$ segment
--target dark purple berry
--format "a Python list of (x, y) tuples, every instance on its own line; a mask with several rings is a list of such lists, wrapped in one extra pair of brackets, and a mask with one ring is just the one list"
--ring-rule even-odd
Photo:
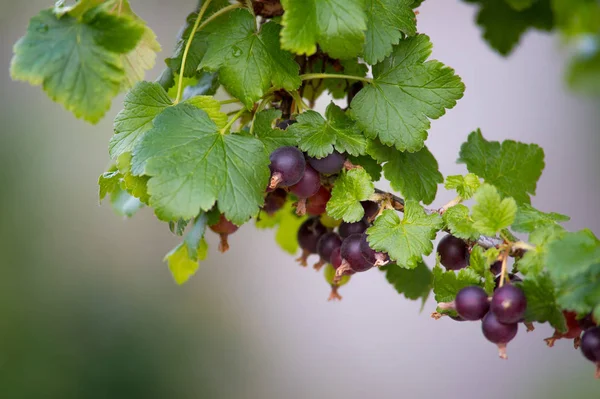
[(360, 220), (362, 221), (352, 223), (342, 222), (339, 227), (339, 234), (343, 239), (353, 234), (361, 234), (365, 232), (369, 225), (365, 220)]
[(455, 303), (456, 310), (463, 319), (473, 321), (482, 319), (488, 311), (490, 306), (487, 293), (480, 287), (476, 286), (469, 286), (460, 290), (456, 296)]
[(263, 208), (267, 214), (272, 215), (284, 206), (287, 198), (287, 192), (284, 190), (279, 188), (267, 194)]
[(582, 337), (581, 342), (581, 350), (585, 357), (589, 360), (593, 362), (600, 362), (600, 327), (594, 327), (585, 331)]
[(289, 126), (297, 122), (296, 120), (288, 119), (284, 120), (282, 120), (277, 123), (276, 126), (278, 128), (282, 130), (286, 130)]
[(271, 181), (269, 186), (270, 190), (276, 187), (288, 187), (298, 183), (303, 176), (306, 167), (306, 163), (303, 154), (298, 148), (290, 146), (280, 147), (271, 153), (270, 158)]
[(317, 244), (317, 252), (321, 258), (327, 262), (329, 262), (331, 257), (334, 250), (341, 247), (342, 241), (338, 234), (333, 232), (329, 232), (322, 235)]
[(321, 173), (328, 175), (339, 173), (342, 169), (346, 159), (343, 155), (336, 151), (322, 158), (307, 157), (308, 163), (316, 170)]
[(321, 224), (318, 218), (310, 218), (303, 223), (300, 227), (297, 234), (298, 242), (301, 248), (309, 253), (316, 254), (317, 252), (317, 244), (322, 235), (326, 233), (327, 231), (326, 227)]
[(446, 235), (439, 243), (437, 247), (437, 251), (440, 256), (440, 263), (448, 270), (458, 270), (466, 267), (469, 262), (469, 252), (467, 244), (463, 240), (451, 235)]
[(375, 202), (371, 201), (362, 201), (361, 204), (364, 210), (364, 219), (368, 221), (372, 221), (378, 213), (379, 211), (379, 204)]
[(587, 331), (586, 330), (596, 326), (596, 324), (594, 321), (592, 314), (591, 313), (578, 320), (577, 321), (580, 327), (583, 331)]
[(316, 194), (319, 190), (321, 186), (320, 174), (311, 167), (307, 165), (303, 175), (299, 182), (289, 187), (289, 190), (299, 198), (304, 199), (308, 198)]
[(490, 271), (495, 275), (497, 275), (501, 273), (502, 267), (502, 261), (495, 261), (490, 267)]
[(496, 289), (492, 297), (491, 306), (490, 304), (491, 313), (494, 313), (497, 318), (501, 323), (510, 324), (520, 322), (526, 312), (527, 302), (524, 292), (518, 287), (509, 284)]
[(511, 324), (504, 324), (500, 322), (492, 312), (488, 312), (482, 321), (482, 331), (485, 337), (491, 342), (497, 344), (505, 344), (511, 341), (516, 336), (518, 329), (518, 324), (515, 323)]
[(362, 272), (368, 270), (373, 267), (373, 264), (367, 261), (364, 257), (362, 253), (361, 248), (362, 234), (353, 234), (343, 240), (341, 248), (341, 254), (343, 259), (347, 261), (351, 269), (356, 272)]

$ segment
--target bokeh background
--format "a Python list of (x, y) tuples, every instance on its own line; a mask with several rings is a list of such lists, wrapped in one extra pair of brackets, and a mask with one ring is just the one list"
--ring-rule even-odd
[[(328, 287), (322, 276), (301, 268), (273, 242), (273, 233), (245, 226), (231, 238), (232, 249), (224, 256), (216, 253), (216, 237), (210, 235), (211, 253), (194, 278), (182, 288), (175, 285), (162, 258), (178, 241), (147, 209), (128, 221), (115, 216), (109, 206), (98, 206), (96, 180), (109, 162), (106, 147), (123, 97), (118, 98), (106, 118), (96, 126), (87, 125), (47, 99), (40, 89), (9, 81), (11, 46), (24, 32), (29, 18), (53, 2), (49, 0), (3, 1), (0, 19), (0, 314), (0, 398), (367, 398), (532, 398), (599, 398), (600, 382), (593, 380), (593, 367), (567, 341), (549, 350), (541, 339), (552, 334), (548, 327), (526, 334), (523, 328), (509, 347), (509, 361), (498, 360), (495, 347), (483, 338), (478, 323), (458, 323), (448, 319), (433, 321), (428, 315), (436, 306), (430, 298), (421, 314), (419, 304), (400, 297), (377, 270), (355, 278), (342, 291), (342, 303), (327, 303)], [(490, 51), (474, 22), (475, 9), (461, 2), (429, 0), (420, 8), (419, 29), (433, 37), (434, 57), (455, 68), (467, 85), (466, 96), (444, 117), (433, 123), (428, 144), (445, 175), (465, 172), (463, 165), (455, 165), (458, 149), (470, 131), (480, 126), (488, 139), (509, 138), (542, 144), (546, 152), (546, 170), (538, 186), (534, 206), (571, 215), (570, 229), (590, 228), (599, 234), (600, 102), (572, 94), (563, 82), (565, 56), (558, 37), (528, 32), (517, 51), (507, 60)], [(195, 0), (131, 0), (135, 10), (153, 27), (164, 47), (160, 60), (170, 53), (176, 33)], [(448, 201), (452, 194), (441, 192), (436, 206)], [(162, 66), (162, 61), (147, 77), (154, 80)]]

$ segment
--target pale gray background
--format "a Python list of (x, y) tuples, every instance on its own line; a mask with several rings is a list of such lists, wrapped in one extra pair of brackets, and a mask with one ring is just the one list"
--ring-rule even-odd
[[(0, 87), (2, 94), (0, 149), (0, 220), (1, 254), (0, 313), (0, 396), (14, 398), (112, 397), (241, 398), (432, 398), (559, 398), (576, 393), (581, 398), (596, 398), (600, 384), (592, 379), (593, 367), (565, 341), (548, 350), (541, 339), (552, 333), (547, 327), (528, 334), (522, 329), (509, 348), (509, 361), (498, 360), (495, 347), (481, 336), (479, 323), (459, 323), (448, 320), (434, 321), (427, 315), (436, 307), (431, 299), (420, 315), (419, 304), (399, 297), (376, 270), (357, 277), (341, 291), (342, 303), (327, 303), (328, 287), (320, 274), (299, 267), (273, 243), (272, 233), (245, 226), (231, 240), (232, 249), (224, 256), (216, 253), (216, 236), (210, 235), (211, 255), (188, 285), (176, 287), (161, 259), (178, 241), (147, 210), (127, 222), (112, 214), (109, 206), (97, 207), (96, 180), (109, 161), (106, 149), (114, 117), (122, 105), (119, 97), (104, 121), (94, 127), (77, 120), (34, 88), (10, 81), (8, 71), (12, 45), (24, 31), (29, 18), (52, 1), (3, 1), (0, 23)], [(545, 149), (547, 166), (533, 204), (543, 210), (570, 214), (569, 229), (588, 227), (600, 234), (598, 171), (600, 142), (598, 102), (567, 91), (562, 78), (565, 62), (558, 37), (529, 32), (516, 52), (507, 60), (490, 51), (474, 22), (474, 8), (458, 1), (427, 0), (421, 8), (417, 26), (433, 38), (434, 57), (455, 68), (467, 86), (466, 96), (445, 117), (433, 122), (428, 145), (438, 159), (444, 175), (464, 173), (464, 166), (455, 164), (459, 148), (469, 132), (480, 126), (488, 139), (510, 138), (539, 144)], [(195, 1), (132, 0), (134, 8), (153, 27), (165, 49), (160, 59), (169, 54), (177, 31)], [(444, 204), (453, 194), (441, 192), (436, 205)], [(154, 80), (162, 63), (147, 77)]]

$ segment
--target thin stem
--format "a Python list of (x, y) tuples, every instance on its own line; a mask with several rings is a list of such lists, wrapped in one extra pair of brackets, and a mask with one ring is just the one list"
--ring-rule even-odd
[(200, 10), (197, 18), (195, 22), (183, 52), (178, 85), (177, 91), (177, 95), (175, 100), (175, 104), (179, 103), (182, 97), (183, 93), (183, 85), (184, 73), (188, 55), (192, 42), (200, 24), (200, 22), (212, 0), (206, 0), (202, 6)]
[(502, 260), (501, 276), (500, 278), (499, 287), (503, 287), (506, 278), (507, 272), (507, 259), (509, 255), (510, 251), (510, 246), (501, 254)]
[(536, 250), (536, 247), (532, 245), (522, 241), (519, 241), (513, 244), (513, 248), (527, 250), (532, 250), (530, 251)]
[(271, 100), (274, 97), (271, 95), (267, 95), (259, 104), (256, 109), (254, 113), (250, 127), (250, 134), (253, 135), (254, 133), (254, 125), (255, 119), (257, 114), (262, 111)]
[(238, 119), (246, 112), (246, 108), (242, 108), (234, 115), (220, 131), (220, 134), (224, 134), (230, 129), (237, 119)]
[(442, 214), (448, 210), (450, 208), (461, 203), (463, 200), (464, 199), (460, 196), (458, 196), (446, 204), (441, 207), (438, 211), (438, 213)]
[(233, 98), (231, 99), (229, 99), (220, 101), (221, 106), (222, 105), (238, 103), (242, 103), (241, 102), (239, 99)]
[(238, 109), (231, 111), (226, 114), (227, 116), (231, 116), (239, 112), (240, 110), (241, 109)]
[(304, 103), (302, 99), (297, 91), (293, 91), (288, 93), (291, 95), (295, 102), (299, 112), (303, 112), (305, 110), (310, 109), (310, 107)]
[(337, 74), (319, 73), (311, 73), (307, 74), (300, 75), (301, 80), (326, 79), (326, 78), (339, 79), (345, 79), (363, 81), (363, 82), (372, 83), (374, 79), (370, 78), (362, 77), (350, 75)]

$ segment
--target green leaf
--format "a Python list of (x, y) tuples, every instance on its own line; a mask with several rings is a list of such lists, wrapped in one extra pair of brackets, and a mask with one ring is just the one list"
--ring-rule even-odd
[(144, 25), (128, 17), (120, 17), (91, 8), (80, 20), (65, 14), (60, 20), (51, 10), (44, 10), (30, 20), (27, 34), (14, 45), (14, 55), (11, 65), (11, 77), (15, 80), (26, 81), (33, 85), (41, 85), (51, 99), (62, 104), (76, 116), (93, 123), (98, 122), (109, 108), (113, 97), (118, 93), (125, 78), (125, 73), (120, 54), (125, 54), (133, 50), (144, 32)]
[(349, 156), (348, 159), (355, 165), (359, 165), (366, 170), (369, 175), (370, 175), (373, 182), (377, 182), (381, 179), (382, 167), (379, 163), (371, 157), (367, 155), (362, 155), (357, 157), (353, 156)]
[(124, 189), (124, 188), (120, 187), (112, 193), (110, 198), (112, 207), (114, 212), (121, 216), (127, 217), (129, 218), (135, 215), (138, 211), (144, 207), (144, 205), (141, 201), (130, 194)]
[(465, 200), (470, 199), (481, 185), (479, 177), (472, 173), (470, 173), (463, 176), (459, 175), (447, 176), (445, 184), (445, 188), (449, 190), (455, 190), (461, 198)]
[(208, 221), (208, 215), (202, 212), (195, 220), (193, 225), (182, 243), (165, 256), (165, 260), (168, 264), (173, 277), (177, 284), (181, 285), (188, 281), (190, 277), (195, 274), (199, 266), (199, 262), (206, 259), (208, 251), (208, 247), (204, 237)]
[(366, 19), (364, 5), (366, 0), (281, 0), (285, 12), (282, 19), (283, 29), (281, 33), (281, 45), (283, 49), (289, 50), (297, 54), (304, 54), (311, 55), (315, 53), (317, 48), (317, 42), (322, 50), (327, 53), (333, 58), (339, 58), (343, 59), (355, 57), (361, 52), (365, 41)]
[(481, 131), (477, 130), (469, 135), (468, 140), (461, 146), (459, 163), (466, 163), (468, 171), (481, 177), (488, 183), (496, 187), (502, 195), (512, 197), (519, 203), (530, 203), (530, 195), (535, 195), (536, 185), (544, 167), (544, 152), (540, 147), (534, 144), (525, 144), (509, 140), (500, 143), (495, 141), (488, 141), (482, 136)]
[(547, 268), (553, 278), (557, 279), (571, 277), (584, 273), (593, 265), (600, 263), (600, 242), (589, 229), (585, 229), (578, 232), (572, 233), (567, 233), (558, 239), (553, 241), (548, 244), (548, 251), (545, 259)]
[(335, 182), (331, 198), (328, 202), (326, 208), (327, 214), (336, 219), (342, 219), (347, 222), (356, 222), (362, 219), (364, 215), (364, 210), (360, 202), (368, 199), (374, 192), (374, 185), (368, 173), (363, 168), (356, 168), (341, 174)]
[(248, 10), (239, 9), (230, 12), (214, 26), (213, 30), (208, 39), (209, 46), (198, 68), (219, 72), (219, 78), (224, 87), (250, 109), (256, 101), (260, 99), (272, 85), (276, 89), (284, 89), (290, 91), (297, 89), (301, 83), (298, 73), (299, 67), (292, 55), (279, 47), (279, 26), (272, 21), (262, 25), (260, 32), (256, 32), (256, 20)]
[(591, 265), (584, 273), (577, 274), (572, 277), (560, 280), (557, 284), (557, 302), (561, 308), (574, 311), (580, 314), (586, 314), (593, 311), (596, 317), (600, 312), (600, 264)]
[(389, 180), (392, 188), (400, 192), (407, 199), (413, 199), (418, 201), (422, 201), (426, 204), (432, 203), (436, 196), (438, 184), (443, 183), (443, 177), (439, 170), (437, 161), (430, 151), (425, 147), (418, 151), (413, 153), (407, 152), (400, 152), (395, 148), (386, 146), (375, 140), (370, 140), (366, 151), (375, 159), (381, 163), (385, 163), (383, 167), (384, 176)]
[(514, 199), (510, 198), (506, 198), (502, 199), (496, 188), (488, 184), (484, 184), (479, 188), (474, 197), (476, 203), (472, 208), (473, 228), (485, 235), (495, 235), (503, 229), (508, 227), (514, 222), (517, 210), (517, 205)]
[[(533, 28), (544, 30), (551, 30), (553, 26), (553, 16), (548, 0), (538, 1), (530, 7), (521, 11), (514, 10), (505, 0), (470, 0), (470, 2), (480, 3), (481, 7), (477, 15), (477, 23), (483, 30), (483, 36), (490, 46), (503, 55), (508, 55), (518, 43), (521, 37), (528, 29)], [(515, 2), (524, 0), (508, 0)]]
[(322, 158), (330, 154), (334, 151), (334, 147), (339, 152), (346, 152), (352, 155), (356, 156), (364, 154), (366, 146), (366, 139), (361, 133), (355, 122), (350, 119), (341, 108), (333, 103), (330, 103), (326, 110), (326, 120), (317, 112), (310, 110), (298, 115), (296, 119), (298, 123), (296, 123), (288, 127), (289, 134), (299, 137), (299, 145), (300, 149), (306, 152), (312, 157)]
[(480, 235), (479, 231), (474, 227), (472, 219), (469, 214), (469, 210), (465, 205), (459, 204), (446, 210), (442, 215), (444, 222), (452, 234), (457, 237), (467, 240), (477, 240)]
[(469, 264), (469, 268), (470, 268), (483, 278), (485, 291), (490, 295), (492, 295), (495, 288), (495, 277), (490, 268), (491, 264), (490, 265), (489, 257), (484, 254), (482, 247), (478, 246), (474, 246), (473, 250), (471, 251)]
[(272, 228), (278, 226), (275, 238), (277, 242), (283, 250), (291, 254), (295, 254), (298, 249), (297, 233), (301, 225), (308, 217), (301, 217), (296, 214), (295, 207), (290, 200), (281, 209), (271, 216), (261, 212), (260, 219), (256, 223), (256, 227), (261, 229), (268, 228)]
[(526, 204), (521, 204), (518, 208), (515, 220), (512, 226), (512, 230), (519, 232), (530, 233), (538, 229), (556, 225), (559, 223), (569, 221), (571, 217), (557, 213), (545, 213), (534, 208), (530, 205)]
[(551, 279), (545, 272), (534, 277), (527, 277), (519, 285), (523, 290), (527, 299), (527, 306), (525, 316), (525, 321), (530, 322), (536, 322), (543, 323), (548, 322), (556, 329), (562, 332), (566, 332), (567, 330), (564, 316), (557, 302), (554, 285)]
[(430, 56), (432, 47), (428, 36), (419, 35), (401, 41), (384, 61), (373, 66), (373, 83), (366, 86), (352, 100), (351, 106), (354, 116), (369, 138), (378, 137), (385, 145), (394, 146), (399, 150), (414, 152), (422, 149), (430, 124), (430, 119), (436, 119), (444, 115), (446, 109), (451, 109), (462, 96), (465, 86), (453, 70), (436, 61), (425, 61)]
[(188, 219), (194, 217), (202, 210), (208, 211), (218, 199), (220, 211), (233, 223), (241, 225), (257, 213), (264, 200), (263, 195), (270, 174), (268, 168), (269, 160), (261, 142), (256, 138), (234, 134), (223, 135), (214, 122), (205, 111), (185, 102), (164, 110), (154, 121), (154, 127), (145, 134), (134, 149), (132, 168), (135, 173), (151, 176), (148, 185), (151, 206), (155, 207), (155, 213), (162, 220)]
[(539, 0), (505, 0), (507, 4), (515, 10), (517, 11), (521, 11), (526, 9), (530, 7)]
[(146, 71), (150, 70), (155, 66), (157, 53), (161, 51), (161, 47), (157, 40), (155, 33), (151, 29), (146, 27), (140, 41), (133, 50), (126, 54), (121, 55), (121, 61), (123, 65), (125, 76), (121, 86), (121, 91), (129, 90), (137, 83), (144, 80)]
[(391, 53), (393, 45), (398, 44), (403, 35), (412, 36), (416, 34), (416, 17), (412, 8), (413, 0), (367, 0), (366, 5), (367, 23), (366, 40), (364, 48), (364, 59), (371, 65), (381, 61)]
[(166, 92), (158, 83), (144, 82), (139, 82), (126, 96), (124, 102), (124, 107), (115, 118), (114, 125), (115, 134), (111, 139), (109, 145), (109, 151), (111, 158), (115, 159), (124, 153), (132, 151), (139, 140), (146, 132), (152, 128), (154, 118), (172, 104)]
[(442, 218), (437, 214), (426, 214), (423, 208), (416, 201), (408, 200), (405, 204), (403, 220), (392, 210), (386, 210), (375, 220), (374, 225), (367, 230), (368, 241), (374, 250), (388, 253), (391, 259), (397, 262), (399, 266), (409, 268), (416, 268), (422, 257), (430, 254), (433, 249), (432, 241), (442, 225)]
[(283, 130), (273, 127), (273, 120), (281, 118), (281, 111), (276, 109), (267, 109), (256, 114), (254, 121), (254, 133), (263, 144), (267, 153), (270, 154), (277, 148), (285, 146), (297, 146), (298, 138), (287, 130)]
[(436, 302), (449, 302), (454, 301), (458, 292), (463, 288), (470, 286), (480, 286), (480, 276), (471, 268), (461, 269), (457, 274), (453, 271), (444, 271), (444, 269), (438, 265), (436, 265), (433, 270), (433, 290)]
[(129, 194), (139, 199), (142, 203), (147, 204), (149, 203), (149, 197), (147, 188), (147, 184), (149, 179), (148, 176), (136, 176), (131, 173), (131, 160), (132, 156), (130, 152), (127, 152), (120, 155), (117, 159), (117, 166), (123, 177), (122, 182), (125, 188)]
[(547, 252), (547, 244), (563, 236), (565, 232), (563, 228), (557, 225), (550, 225), (545, 227), (542, 227), (532, 232), (529, 236), (529, 242), (535, 245), (535, 249), (526, 251), (522, 258), (517, 261), (517, 269), (523, 274), (527, 276), (540, 274), (546, 268), (545, 260)]
[(587, 35), (579, 37), (579, 45), (576, 49), (577, 52), (568, 65), (567, 77), (567, 81), (573, 89), (585, 94), (597, 95), (600, 91), (600, 34), (595, 36)]
[(396, 289), (399, 294), (403, 294), (408, 299), (414, 300), (421, 299), (425, 302), (432, 288), (433, 278), (432, 273), (423, 261), (419, 261), (417, 265), (414, 269), (409, 269), (401, 267), (395, 264), (391, 264), (380, 269), (385, 272), (387, 281)]
[(100, 176), (98, 180), (99, 190), (99, 200), (102, 201), (107, 195), (112, 193), (116, 191), (120, 188), (120, 181), (122, 177), (119, 171), (110, 171), (104, 173)]

